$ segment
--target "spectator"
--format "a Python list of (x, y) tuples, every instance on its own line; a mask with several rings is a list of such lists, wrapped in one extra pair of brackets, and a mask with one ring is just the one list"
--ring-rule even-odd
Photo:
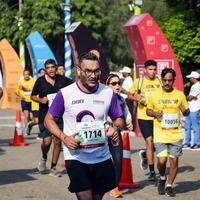
[[(186, 76), (190, 81), (192, 84), (189, 95), (187, 96), (187, 100), (189, 105), (190, 113), (185, 119), (185, 141), (183, 147), (184, 149), (199, 150), (200, 150), (200, 85), (199, 81), (200, 75), (198, 72), (192, 71), (191, 74)], [(193, 129), (194, 137), (194, 143), (191, 147), (191, 128)]]

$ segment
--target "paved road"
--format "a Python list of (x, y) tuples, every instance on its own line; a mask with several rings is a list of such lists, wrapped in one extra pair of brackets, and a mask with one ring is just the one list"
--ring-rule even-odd
[[(0, 200), (48, 200), (72, 200), (77, 198), (67, 190), (69, 180), (64, 169), (60, 168), (63, 174), (62, 178), (57, 178), (46, 175), (42, 175), (38, 173), (36, 167), (40, 158), (40, 141), (36, 140), (38, 129), (36, 126), (33, 130), (33, 134), (24, 138), (30, 144), (25, 147), (14, 147), (8, 146), (9, 141), (13, 138), (15, 122), (15, 110), (0, 110)], [(179, 172), (175, 183), (175, 187), (177, 192), (176, 199), (181, 200), (200, 199), (200, 152), (194, 152), (187, 150), (181, 158)], [(132, 136), (130, 137), (131, 143), (131, 152), (133, 176), (135, 182), (140, 182), (140, 189), (124, 190), (124, 200), (156, 200), (161, 199), (161, 196), (158, 196), (155, 185), (147, 181), (145, 174), (148, 171), (142, 171), (139, 166), (139, 160), (138, 151), (145, 146), (144, 145), (143, 139)], [(113, 199), (107, 193), (103, 199), (109, 200)], [(163, 196), (162, 199), (168, 199), (171, 197)], [(62, 157), (60, 157), (59, 164), (63, 162)], [(48, 165), (50, 165), (50, 156), (48, 160)]]

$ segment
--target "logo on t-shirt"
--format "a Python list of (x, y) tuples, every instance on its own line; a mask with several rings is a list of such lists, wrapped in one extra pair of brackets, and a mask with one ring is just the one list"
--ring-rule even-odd
[(84, 99), (80, 99), (78, 100), (74, 100), (72, 101), (72, 105), (76, 104), (80, 104), (84, 103)]
[(104, 101), (102, 100), (93, 100), (93, 103), (96, 104), (104, 104)]

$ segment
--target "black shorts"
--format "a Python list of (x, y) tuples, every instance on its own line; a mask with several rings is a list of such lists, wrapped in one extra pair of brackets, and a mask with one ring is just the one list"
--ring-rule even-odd
[(138, 119), (139, 127), (143, 136), (145, 139), (151, 136), (153, 137), (153, 120), (148, 120)]
[[(43, 139), (47, 137), (53, 136), (52, 135), (52, 134), (44, 125), (44, 123), (39, 123), (39, 131), (40, 129), (39, 137)], [(59, 123), (57, 123), (57, 124), (61, 131), (62, 129), (63, 131), (63, 123), (61, 122)]]
[(34, 118), (38, 118), (39, 116), (39, 111), (35, 110), (32, 110), (32, 113)]
[(66, 160), (67, 172), (69, 176), (70, 180), (70, 184), (68, 188), (70, 192), (75, 193), (82, 192), (80, 191), (92, 190), (92, 193), (102, 195), (116, 187), (115, 180), (115, 174), (113, 164), (111, 159), (98, 163), (94, 164), (85, 164), (80, 162), (76, 160)]

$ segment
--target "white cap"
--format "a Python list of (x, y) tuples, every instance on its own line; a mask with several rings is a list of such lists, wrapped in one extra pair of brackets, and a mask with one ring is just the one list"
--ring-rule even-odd
[(196, 79), (200, 78), (200, 74), (198, 72), (194, 71), (193, 71), (188, 75), (185, 77), (190, 78), (196, 78)]
[(129, 67), (125, 66), (124, 66), (122, 70), (118, 71), (121, 73), (131, 73), (131, 69)]

